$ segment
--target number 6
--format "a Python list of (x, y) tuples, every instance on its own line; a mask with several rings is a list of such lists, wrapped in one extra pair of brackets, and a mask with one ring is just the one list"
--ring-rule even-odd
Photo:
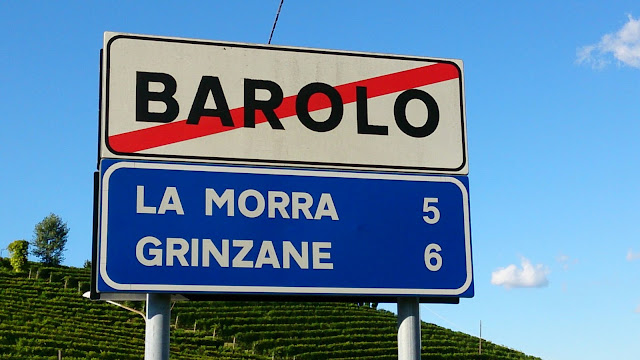
[[(433, 271), (438, 271), (442, 266), (442, 257), (438, 252), (442, 250), (438, 244), (432, 243), (425, 248), (424, 257), (425, 264), (428, 270)], [(435, 259), (435, 264), (432, 264), (430, 260)]]

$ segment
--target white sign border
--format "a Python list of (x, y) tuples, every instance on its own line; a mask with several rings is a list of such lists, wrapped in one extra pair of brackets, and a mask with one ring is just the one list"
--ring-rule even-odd
[[(99, 259), (99, 275), (108, 286), (118, 291), (141, 292), (207, 293), (266, 294), (280, 294), (284, 295), (301, 294), (326, 295), (408, 295), (431, 296), (453, 296), (460, 295), (471, 287), (473, 274), (472, 267), (469, 201), (468, 191), (461, 181), (454, 177), (446, 176), (412, 175), (343, 172), (331, 171), (264, 168), (234, 167), (171, 163), (160, 163), (121, 161), (110, 166), (105, 172), (101, 181), (101, 199)], [(107, 272), (107, 236), (109, 179), (115, 171), (124, 168), (129, 168), (230, 173), (285, 175), (337, 178), (445, 182), (453, 183), (459, 187), (462, 193), (464, 224), (466, 260), (466, 281), (459, 289), (417, 289), (395, 288), (351, 288), (329, 287), (285, 287), (263, 286), (231, 286), (197, 285), (145, 284), (123, 284), (112, 281)]]

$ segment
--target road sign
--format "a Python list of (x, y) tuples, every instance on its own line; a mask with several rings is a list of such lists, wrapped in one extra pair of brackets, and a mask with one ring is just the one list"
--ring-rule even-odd
[(407, 172), (468, 174), (462, 64), (459, 60), (233, 43), (113, 33), (105, 33), (102, 65), (101, 130), (100, 158), (154, 159), (245, 164), (263, 164), (301, 167), (380, 170)]
[(103, 160), (101, 164), (100, 229), (98, 247), (98, 272), (97, 291), (103, 293), (152, 292), (188, 293), (375, 296), (436, 296), (473, 297), (468, 187), (466, 177), (368, 173), (190, 164)]

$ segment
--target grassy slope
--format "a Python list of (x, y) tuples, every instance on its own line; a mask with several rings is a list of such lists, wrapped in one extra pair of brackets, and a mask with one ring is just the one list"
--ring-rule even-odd
[[(392, 313), (353, 304), (337, 303), (177, 302), (172, 310), (171, 359), (272, 359), (353, 359), (397, 359), (396, 318)], [(141, 316), (106, 303), (89, 301), (80, 295), (89, 287), (89, 270), (74, 268), (40, 268), (38, 264), (30, 264), (31, 273), (15, 273), (9, 270), (7, 259), (0, 259), (0, 359), (57, 359), (58, 349), (62, 350), (63, 359), (142, 359), (144, 352), (144, 321)], [(483, 341), (483, 356), (478, 355), (478, 338), (430, 324), (422, 323), (423, 359), (537, 359), (513, 350)], [(142, 303), (126, 304), (141, 309)]]

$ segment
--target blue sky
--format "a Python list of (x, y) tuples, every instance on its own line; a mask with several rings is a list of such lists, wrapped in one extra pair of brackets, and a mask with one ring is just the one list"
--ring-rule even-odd
[[(272, 44), (462, 59), (464, 63), (474, 266), (476, 296), (457, 305), (422, 305), (422, 319), (477, 336), (480, 320), (486, 339), (547, 359), (636, 359), (640, 357), (640, 236), (638, 227), (640, 130), (640, 4), (635, 1), (444, 2), (412, 1), (307, 1), (285, 0)], [(110, 2), (55, 2), (9, 1), (0, 3), (0, 112), (4, 118), (0, 125), (0, 249), (15, 239), (31, 239), (34, 225), (52, 211), (62, 217), (70, 226), (65, 265), (79, 266), (90, 257), (92, 212), (92, 174), (96, 166), (99, 56), (104, 31), (111, 31), (266, 44), (279, 0), (225, 2), (197, 1), (181, 4), (166, 1)]]

